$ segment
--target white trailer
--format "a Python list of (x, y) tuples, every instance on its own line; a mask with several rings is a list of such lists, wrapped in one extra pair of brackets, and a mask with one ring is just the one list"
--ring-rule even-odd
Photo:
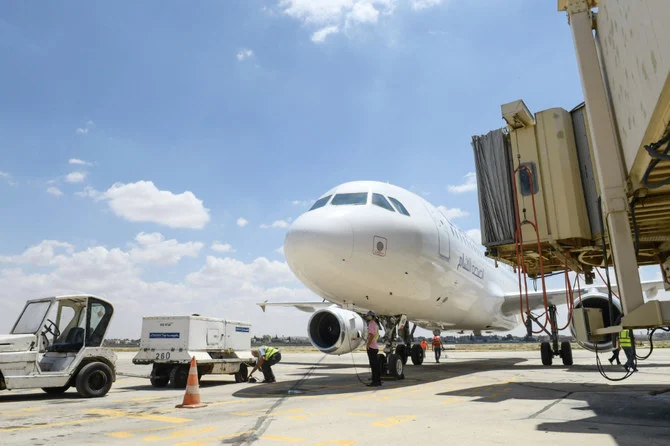
[(199, 377), (206, 374), (234, 374), (236, 383), (247, 381), (248, 373), (247, 365), (255, 360), (251, 354), (251, 323), (192, 315), (190, 316), (155, 316), (143, 318), (142, 329), (139, 351), (133, 359), (133, 364), (153, 364), (150, 380), (153, 387), (166, 387), (169, 383), (171, 387), (182, 388), (186, 386), (191, 358), (196, 357)]

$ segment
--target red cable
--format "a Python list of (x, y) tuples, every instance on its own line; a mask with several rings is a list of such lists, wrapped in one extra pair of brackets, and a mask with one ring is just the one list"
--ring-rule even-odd
[[(600, 272), (598, 268), (595, 268), (596, 271), (603, 282), (603, 283), (609, 287), (610, 286), (605, 280)], [(612, 294), (619, 299), (619, 297), (612, 289)]]

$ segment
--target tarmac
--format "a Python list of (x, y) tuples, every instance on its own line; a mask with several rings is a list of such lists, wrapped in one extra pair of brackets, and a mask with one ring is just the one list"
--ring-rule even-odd
[[(365, 354), (359, 353), (333, 357), (315, 353), (284, 353), (282, 361), (274, 367), (277, 384), (236, 384), (230, 375), (212, 375), (203, 377), (200, 387), (201, 400), (209, 406), (191, 410), (174, 408), (182, 401), (184, 390), (152, 388), (146, 377), (150, 368), (131, 364), (133, 353), (119, 353), (117, 380), (106, 398), (81, 399), (73, 388), (60, 397), (48, 396), (39, 390), (0, 392), (0, 438), (3, 445), (143, 444), (198, 445), (219, 444), (252, 445), (324, 445), (431, 444), (439, 442), (473, 445), (483, 444), (620, 445), (667, 445), (670, 441), (670, 349), (656, 349), (650, 359), (639, 363), (639, 371), (623, 382), (610, 383), (597, 372), (594, 353), (574, 350), (575, 366), (541, 366), (538, 352), (451, 352), (438, 364), (431, 360), (431, 352), (422, 366), (407, 365), (404, 380), (385, 380), (382, 388), (369, 388), (361, 384), (370, 378)], [(609, 365), (603, 356), (606, 372), (613, 377), (623, 376), (623, 368)]]

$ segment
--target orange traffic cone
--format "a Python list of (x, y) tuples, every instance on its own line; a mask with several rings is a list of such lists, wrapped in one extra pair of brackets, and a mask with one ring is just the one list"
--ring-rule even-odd
[(199, 390), (197, 366), (195, 355), (191, 362), (183, 403), (176, 406), (176, 408), (188, 408), (190, 409), (204, 407), (207, 405), (201, 403)]

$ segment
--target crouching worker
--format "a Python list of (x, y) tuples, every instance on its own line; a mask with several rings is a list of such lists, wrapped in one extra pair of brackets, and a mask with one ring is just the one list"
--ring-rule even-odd
[(262, 346), (257, 349), (253, 349), (251, 352), (253, 357), (257, 358), (257, 363), (249, 374), (249, 379), (256, 370), (261, 369), (264, 376), (264, 383), (274, 383), (276, 380), (271, 367), (281, 361), (281, 354), (279, 350), (273, 347), (266, 346)]

